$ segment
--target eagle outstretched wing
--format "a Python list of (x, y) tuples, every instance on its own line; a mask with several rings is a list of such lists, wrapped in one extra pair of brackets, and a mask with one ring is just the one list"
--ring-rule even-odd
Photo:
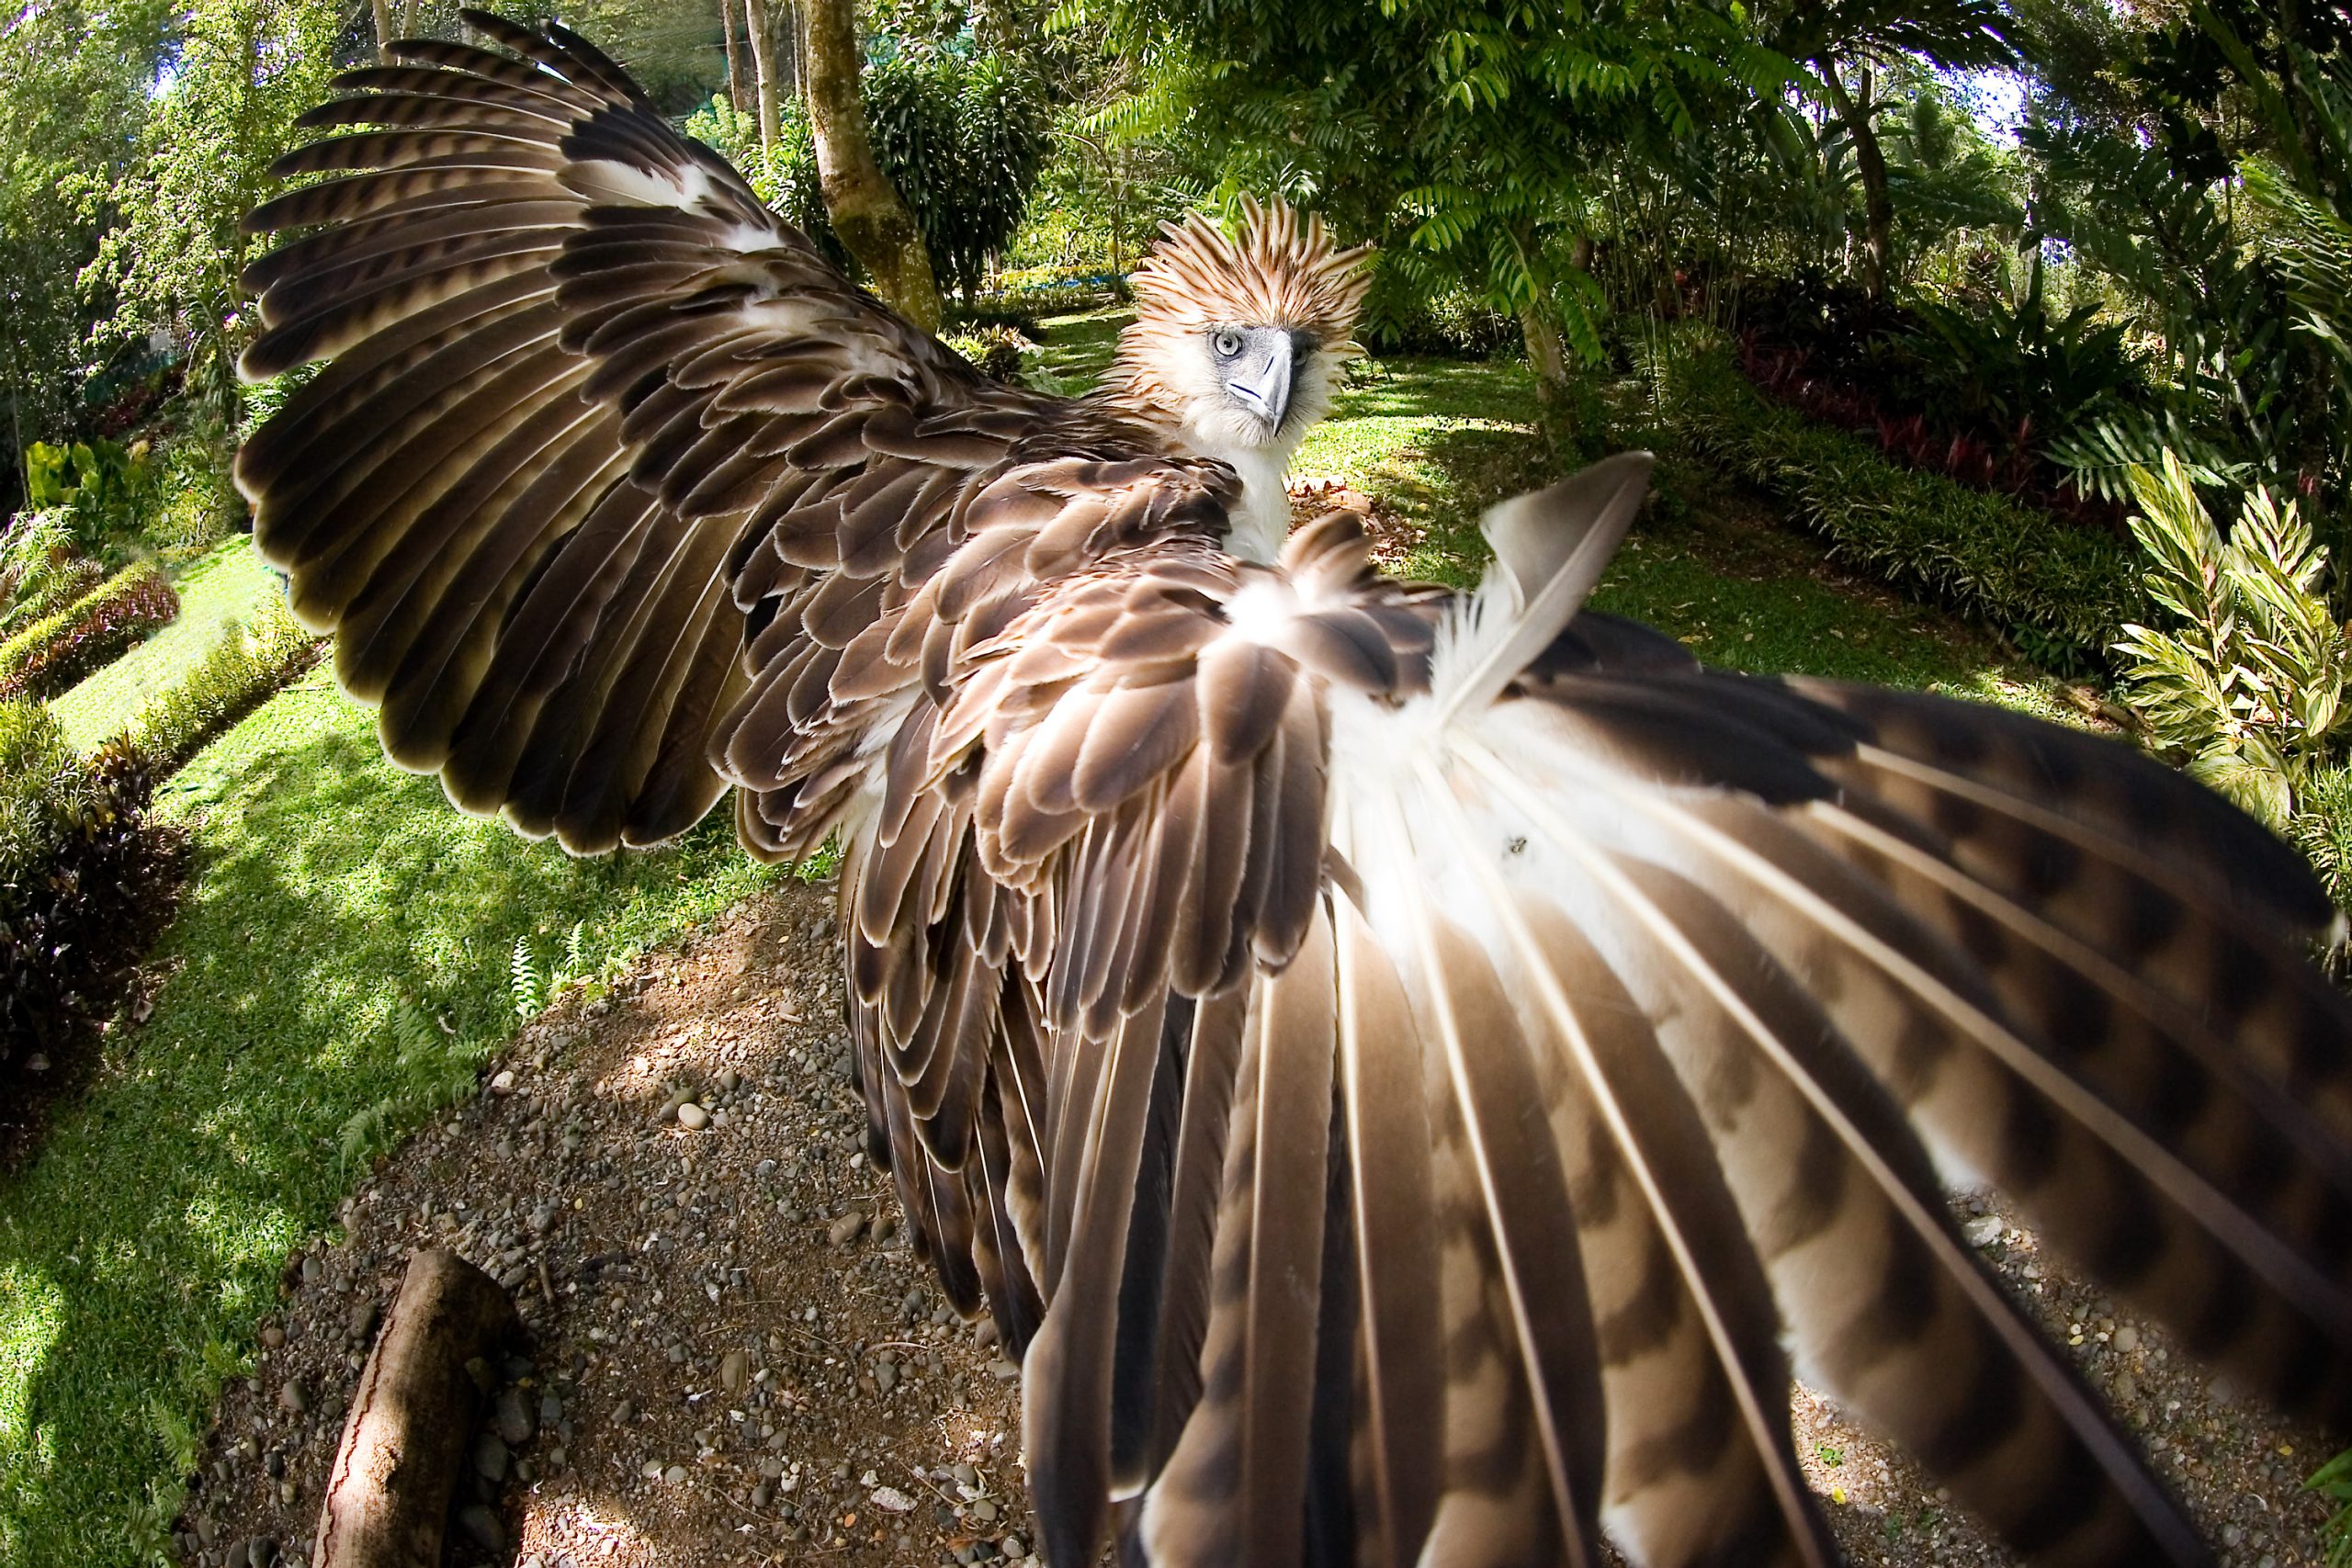
[(2340, 1422), (2352, 1404), (2352, 1012), (2299, 955), (2332, 911), (2294, 856), (2214, 796), (2122, 748), (1942, 699), (1710, 671), (1656, 634), (1578, 608), (1642, 496), (1646, 459), (1615, 458), (1491, 519), (1499, 568), (1474, 598), (1382, 580), (1352, 520), (1325, 519), (1261, 567), (1220, 547), (1239, 481), (1111, 410), (989, 385), (851, 286), (581, 39), (469, 17), (516, 56), (413, 42), (310, 122), (359, 130), (291, 155), (287, 173), (338, 175), (263, 208), (255, 227), (314, 229), (254, 266), (266, 324), (248, 369), (330, 361), (240, 457), (259, 540), (404, 766), (439, 771), (454, 801), (586, 852), (676, 833), (735, 786), (747, 845), (795, 856), (840, 831), (851, 1020), (874, 1142), (947, 1290), (1023, 1356), (1030, 1471), (1051, 1556), (1087, 1562), (1109, 1517), (1162, 1562), (1592, 1562), (1602, 1525), (1642, 1562), (1823, 1562), (1837, 1556), (1791, 1451), (1789, 1365), (1899, 1440), (2019, 1549), (2047, 1562), (2205, 1562), (2192, 1530), (2102, 1405), (1956, 1235), (1938, 1174), (1988, 1178), (2111, 1287), (2270, 1397)]

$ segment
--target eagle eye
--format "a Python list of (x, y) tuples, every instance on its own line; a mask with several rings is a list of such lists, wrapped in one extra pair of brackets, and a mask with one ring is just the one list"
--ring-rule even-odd
[(1211, 344), (1214, 351), (1220, 358), (1230, 359), (1238, 355), (1242, 350), (1244, 342), (1241, 333), (1232, 328), (1219, 328), (1212, 334)]

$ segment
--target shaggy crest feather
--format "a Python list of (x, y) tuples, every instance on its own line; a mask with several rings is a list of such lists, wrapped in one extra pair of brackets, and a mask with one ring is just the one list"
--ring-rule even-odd
[(1238, 238), (1229, 237), (1210, 215), (1199, 211), (1163, 226), (1163, 238), (1131, 276), (1137, 315), (1122, 333), (1119, 351), (1102, 394), (1105, 401), (1143, 416), (1182, 420), (1188, 396), (1168, 371), (1185, 341), (1211, 324), (1242, 323), (1283, 326), (1312, 333), (1333, 363), (1362, 355), (1351, 336), (1370, 281), (1369, 245), (1338, 249), (1318, 215), (1303, 215), (1286, 204), (1244, 197)]

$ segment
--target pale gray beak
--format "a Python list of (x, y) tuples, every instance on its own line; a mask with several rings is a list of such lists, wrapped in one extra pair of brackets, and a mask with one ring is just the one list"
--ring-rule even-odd
[(1241, 351), (1232, 358), (1225, 381), (1229, 394), (1272, 426), (1279, 427), (1286, 412), (1300, 350), (1299, 335), (1278, 326), (1240, 329)]

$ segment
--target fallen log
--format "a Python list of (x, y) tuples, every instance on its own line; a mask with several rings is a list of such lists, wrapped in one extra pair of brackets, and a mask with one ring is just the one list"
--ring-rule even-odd
[(483, 1393), (468, 1363), (493, 1362), (499, 1348), (520, 1326), (511, 1301), (492, 1278), (445, 1248), (415, 1251), (362, 1373), (327, 1485), (312, 1558), (317, 1568), (438, 1568), (451, 1498)]

